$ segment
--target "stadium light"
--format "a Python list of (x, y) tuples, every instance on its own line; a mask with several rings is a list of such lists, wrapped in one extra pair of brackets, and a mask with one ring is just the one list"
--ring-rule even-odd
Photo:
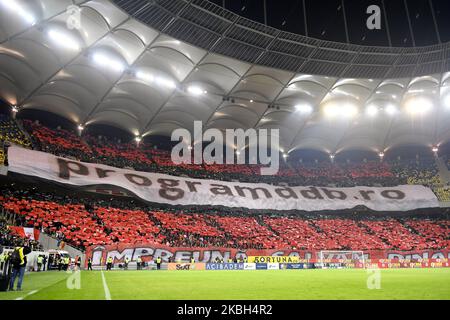
[(236, 155), (240, 155), (240, 151), (237, 150), (236, 153)]
[(358, 111), (358, 110), (357, 106), (350, 102), (334, 102), (327, 104), (324, 109), (324, 112), (327, 117), (331, 118), (335, 118), (338, 116), (340, 116), (344, 118), (352, 118), (357, 115)]
[(122, 72), (125, 70), (125, 66), (122, 62), (107, 55), (99, 52), (96, 52), (92, 57), (93, 61), (98, 65), (102, 67), (109, 68), (117, 72)]
[(198, 96), (203, 94), (206, 92), (203, 89), (197, 86), (189, 86), (187, 89), (188, 93), (194, 95), (194, 96)]
[(283, 156), (283, 158), (286, 158), (284, 159), (288, 158), (288, 154), (284, 153)]
[(449, 93), (445, 96), (444, 96), (443, 100), (443, 104), (447, 110), (450, 110), (450, 93)]
[(296, 105), (295, 106), (296, 111), (302, 114), (306, 114), (307, 115), (312, 113), (313, 111), (313, 107), (310, 105), (305, 103), (301, 103)]
[(379, 152), (378, 155), (381, 159), (384, 158), (385, 155), (384, 152)]
[(329, 156), (331, 160), (334, 160), (335, 156), (334, 154), (330, 154)]
[(11, 109), (11, 110), (13, 113), (17, 113), (19, 111), (17, 107), (18, 106), (13, 105)]
[(70, 36), (68, 34), (62, 33), (56, 30), (49, 30), (47, 34), (50, 39), (57, 45), (70, 50), (78, 51), (80, 50), (80, 46), (78, 42)]
[(78, 124), (78, 129), (79, 131), (83, 131), (84, 130), (84, 126), (80, 124), (79, 126)]
[(33, 25), (36, 23), (36, 19), (33, 15), (28, 12), (20, 5), (14, 0), (0, 0), (0, 4), (8, 10), (17, 14), (21, 17), (27, 22)]
[(428, 112), (433, 108), (433, 104), (431, 100), (423, 97), (415, 97), (406, 101), (405, 106), (406, 111), (410, 114), (414, 116), (415, 115), (422, 115)]
[(375, 117), (379, 112), (379, 108), (373, 104), (371, 104), (367, 106), (366, 111), (367, 115), (371, 117)]
[(439, 149), (437, 146), (435, 146), (432, 148), (432, 152), (437, 153), (438, 153)]
[(136, 142), (139, 143), (143, 140), (142, 139), (140, 136), (136, 136), (135, 139)]
[(388, 104), (385, 108), (384, 110), (389, 116), (393, 116), (393, 115), (397, 114), (398, 110), (396, 106), (392, 104)]

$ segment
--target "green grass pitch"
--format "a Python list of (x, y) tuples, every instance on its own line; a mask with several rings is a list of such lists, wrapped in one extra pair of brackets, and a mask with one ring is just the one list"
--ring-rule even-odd
[[(0, 292), (0, 300), (19, 299), (46, 300), (78, 300), (88, 299), (103, 300), (108, 297), (107, 290), (111, 299), (171, 299), (178, 300), (191, 299), (195, 300), (228, 299), (238, 300), (243, 299), (267, 299), (271, 300), (282, 299), (294, 300), (301, 299), (450, 299), (450, 268), (436, 269), (381, 269), (380, 289), (367, 289), (368, 273), (364, 270), (353, 269), (315, 270), (268, 270), (246, 271), (104, 271), (82, 271), (77, 279), (66, 272), (44, 272), (27, 274), (24, 279), (23, 292)], [(76, 289), (78, 279), (81, 288)]]

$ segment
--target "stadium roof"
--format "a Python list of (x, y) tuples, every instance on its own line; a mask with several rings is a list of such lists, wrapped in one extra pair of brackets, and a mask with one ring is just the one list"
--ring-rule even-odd
[[(283, 151), (310, 148), (333, 153), (349, 149), (368, 149), (381, 152), (398, 145), (415, 144), (434, 146), (450, 140), (450, 43), (413, 48), (366, 47), (313, 39), (280, 31), (237, 16), (206, 1), (92, 0), (0, 0), (0, 97), (20, 109), (38, 109), (58, 114), (82, 126), (98, 123), (120, 127), (138, 136), (155, 135), (170, 135), (173, 129), (181, 127), (192, 129), (194, 120), (201, 120), (210, 128), (279, 128)], [(77, 9), (70, 7), (74, 2), (80, 9), (80, 28), (77, 28)]]

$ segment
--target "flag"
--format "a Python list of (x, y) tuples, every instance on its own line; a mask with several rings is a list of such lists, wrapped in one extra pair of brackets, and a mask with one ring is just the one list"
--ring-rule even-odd
[(38, 241), (39, 239), (40, 232), (38, 229), (23, 227), (9, 226), (9, 228), (12, 232), (12, 233), (17, 235), (23, 238), (34, 240)]

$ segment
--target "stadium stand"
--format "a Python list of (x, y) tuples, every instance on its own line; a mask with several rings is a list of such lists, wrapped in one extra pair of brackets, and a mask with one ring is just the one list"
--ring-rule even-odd
[(353, 218), (339, 217), (338, 213), (331, 215), (317, 214), (313, 217), (300, 215), (289, 217), (273, 214), (263, 216), (244, 211), (225, 212), (209, 209), (200, 213), (194, 209), (181, 209), (167, 208), (163, 210), (147, 205), (142, 206), (126, 200), (112, 199), (108, 200), (65, 196), (12, 186), (2, 192), (0, 203), (5, 212), (14, 217), (18, 225), (36, 227), (76, 247), (83, 249), (91, 245), (150, 243), (157, 243), (177, 247), (223, 247), (245, 249), (261, 249), (284, 248), (318, 250), (361, 250), (394, 249), (405, 250), (446, 248), (450, 244), (449, 231), (450, 222), (443, 217), (432, 220), (427, 218), (407, 217), (379, 216), (359, 214)]
[(0, 113), (0, 142), (7, 143), (11, 143), (23, 146), (24, 147), (29, 148), (31, 147), (31, 143), (24, 133), (19, 127), (16, 122), (7, 116)]
[(3, 141), (0, 145), (0, 165), (4, 165), (6, 159), (5, 156)]
[(190, 164), (174, 165), (171, 160), (169, 151), (159, 150), (150, 144), (142, 143), (138, 145), (133, 142), (126, 143), (110, 137), (87, 135), (81, 137), (73, 131), (61, 129), (53, 129), (25, 119), (24, 126), (32, 137), (34, 144), (37, 149), (57, 155), (76, 159), (81, 161), (99, 163), (121, 168), (132, 168), (140, 171), (155, 172), (177, 175), (185, 175), (196, 178), (214, 179), (227, 181), (238, 180), (244, 182), (288, 183), (290, 185), (307, 185), (344, 187), (365, 186), (393, 186), (403, 184), (419, 184), (431, 187), (441, 201), (448, 201), (450, 194), (448, 187), (444, 186), (439, 176), (437, 167), (434, 159), (423, 158), (411, 160), (393, 161), (370, 161), (358, 163), (337, 163), (323, 162), (306, 164), (302, 163), (284, 163), (276, 176), (261, 176), (259, 173), (260, 165), (196, 165)]
[[(8, 220), (3, 217), (0, 217), (0, 247), (12, 247), (23, 246), (25, 242), (25, 239), (11, 232), (8, 227), (10, 225), (8, 221)], [(30, 240), (28, 242), (30, 246), (31, 246), (33, 250), (40, 250), (42, 247), (39, 243), (38, 241)]]

